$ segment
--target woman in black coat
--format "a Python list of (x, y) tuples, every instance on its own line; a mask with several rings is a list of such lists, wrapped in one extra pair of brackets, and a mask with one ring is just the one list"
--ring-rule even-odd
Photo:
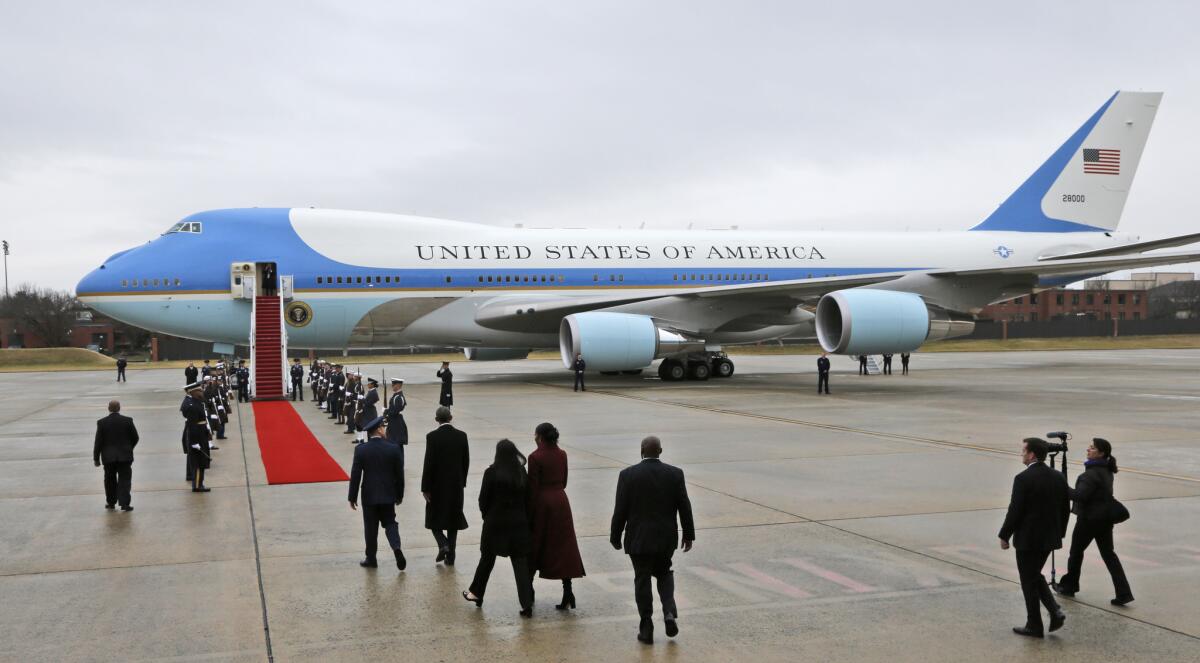
[(1113, 537), (1114, 524), (1111, 519), (1110, 508), (1112, 504), (1114, 476), (1117, 472), (1117, 465), (1110, 442), (1101, 438), (1093, 438), (1093, 443), (1086, 451), (1085, 471), (1077, 476), (1075, 488), (1069, 492), (1073, 502), (1072, 510), (1076, 517), (1070, 549), (1067, 572), (1054, 587), (1059, 594), (1072, 597), (1079, 589), (1079, 580), (1084, 552), (1094, 539), (1112, 579), (1116, 595), (1110, 602), (1114, 605), (1124, 605), (1134, 600), (1132, 593), (1121, 563), (1114, 550)]
[(439, 400), (439, 405), (449, 407), (453, 406), (452, 382), (453, 376), (449, 366), (449, 362), (443, 362), (436, 374), (442, 382)]
[(526, 460), (509, 439), (501, 439), (497, 445), (494, 463), (487, 469), (482, 477), (479, 504), (483, 517), (480, 547), (480, 559), (470, 589), (461, 593), (464, 599), (481, 606), (488, 581), (497, 556), (509, 557), (513, 567), (522, 617), (531, 617), (533, 599), (532, 578), (528, 568), (528, 556), (531, 548), (529, 521), (526, 510), (526, 495), (528, 479), (524, 465)]

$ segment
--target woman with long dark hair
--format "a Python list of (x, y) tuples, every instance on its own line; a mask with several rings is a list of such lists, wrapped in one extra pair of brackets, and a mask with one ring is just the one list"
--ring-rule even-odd
[(531, 571), (546, 579), (562, 580), (563, 590), (562, 602), (554, 607), (561, 610), (576, 608), (576, 603), (571, 580), (585, 575), (574, 528), (571, 507), (565, 490), (567, 483), (567, 454), (558, 446), (559, 432), (551, 423), (541, 423), (535, 429), (536, 450), (528, 457), (530, 508), (532, 523), (532, 551), (530, 557)]
[(461, 593), (464, 599), (481, 607), (488, 581), (497, 556), (509, 557), (514, 571), (522, 617), (531, 617), (533, 600), (532, 577), (527, 563), (530, 546), (529, 522), (526, 511), (526, 497), (528, 477), (525, 467), (526, 459), (509, 439), (502, 439), (497, 443), (494, 461), (482, 477), (479, 504), (483, 517), (480, 547), (480, 559), (470, 589)]
[(1069, 492), (1073, 502), (1072, 511), (1077, 516), (1072, 535), (1067, 572), (1053, 588), (1061, 595), (1072, 596), (1079, 591), (1079, 581), (1084, 552), (1091, 542), (1095, 541), (1113, 582), (1116, 596), (1110, 602), (1114, 605), (1125, 605), (1134, 600), (1129, 584), (1120, 561), (1114, 549), (1111, 509), (1113, 498), (1114, 476), (1118, 470), (1111, 444), (1103, 438), (1094, 438), (1086, 453), (1085, 471), (1077, 476), (1075, 488)]

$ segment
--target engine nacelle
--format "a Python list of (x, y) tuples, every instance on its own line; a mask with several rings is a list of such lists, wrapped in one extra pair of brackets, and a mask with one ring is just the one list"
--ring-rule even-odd
[(968, 316), (929, 305), (918, 294), (903, 292), (860, 288), (832, 292), (823, 296), (817, 305), (816, 318), (816, 332), (821, 346), (825, 351), (840, 354), (868, 354), (910, 352), (921, 346), (925, 342), (969, 335), (974, 330), (974, 320)]
[(596, 311), (573, 314), (565, 317), (560, 324), (560, 349), (564, 366), (571, 368), (576, 354), (582, 354), (588, 369), (602, 371), (634, 370), (650, 365), (654, 359), (683, 352), (703, 351), (705, 344), (703, 340), (686, 337), (678, 333), (658, 327), (651, 317), (642, 315)]
[(495, 361), (519, 359), (523, 359), (527, 358), (531, 351), (530, 349), (506, 348), (488, 348), (466, 347), (464, 350), (465, 358), (470, 361)]

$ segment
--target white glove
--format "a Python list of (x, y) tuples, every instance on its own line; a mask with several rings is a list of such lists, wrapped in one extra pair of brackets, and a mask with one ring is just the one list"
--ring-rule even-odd
[(365, 396), (361, 395), (360, 395), (357, 397), (360, 401), (365, 399)]
[(213, 414), (209, 416), (212, 419), (219, 419), (219, 417), (217, 414)]
[(225, 407), (223, 405), (219, 405), (218, 408), (219, 411), (225, 411)]
[(198, 444), (193, 444), (192, 443), (191, 448), (198, 450), (202, 449), (201, 448)]

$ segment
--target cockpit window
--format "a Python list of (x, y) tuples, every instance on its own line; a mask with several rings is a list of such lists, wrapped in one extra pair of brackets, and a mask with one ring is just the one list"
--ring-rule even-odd
[(198, 234), (202, 232), (202, 223), (193, 221), (191, 222), (180, 222), (175, 224), (167, 231), (163, 234), (180, 233), (193, 233)]

